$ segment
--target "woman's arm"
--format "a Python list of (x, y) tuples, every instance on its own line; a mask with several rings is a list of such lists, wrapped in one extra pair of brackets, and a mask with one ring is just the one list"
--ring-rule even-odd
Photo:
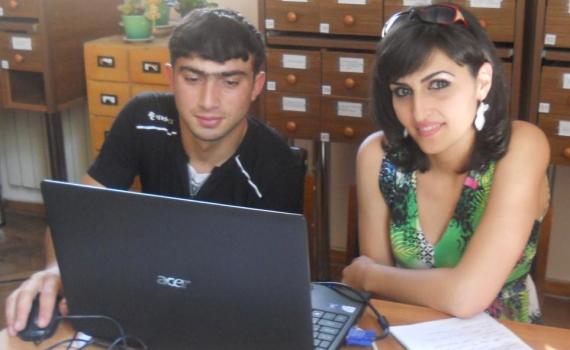
[[(520, 257), (529, 238), (534, 221), (545, 208), (548, 188), (545, 175), (549, 160), (549, 148), (547, 140), (541, 130), (531, 124), (515, 121), (508, 152), (497, 164), (490, 196), (486, 210), (462, 258), (456, 267), (421, 270), (402, 269), (373, 263), (364, 257), (347, 268), (349, 276), (359, 276), (358, 280), (346, 280), (358, 287), (384, 297), (410, 303), (424, 305), (460, 317), (469, 317), (482, 311), (490, 305), (498, 293)], [(369, 240), (362, 244), (372, 244)]]

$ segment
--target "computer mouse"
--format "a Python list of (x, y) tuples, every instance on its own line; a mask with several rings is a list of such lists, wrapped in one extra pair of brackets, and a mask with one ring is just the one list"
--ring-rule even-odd
[(59, 304), (60, 298), (57, 299), (50, 323), (45, 328), (41, 328), (36, 324), (39, 314), (39, 293), (33, 301), (26, 327), (17, 334), (19, 338), (25, 341), (35, 342), (37, 343), (49, 338), (54, 334), (60, 321)]

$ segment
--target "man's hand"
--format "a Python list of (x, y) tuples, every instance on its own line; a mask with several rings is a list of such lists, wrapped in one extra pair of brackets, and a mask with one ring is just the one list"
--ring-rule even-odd
[(366, 291), (365, 284), (366, 279), (367, 275), (367, 271), (376, 264), (373, 260), (366, 256), (360, 256), (352, 261), (352, 263), (343, 270), (343, 275), (342, 282), (347, 284), (357, 289), (362, 291)]
[[(61, 278), (58, 266), (56, 265), (34, 273), (29, 279), (25, 281), (14, 291), (10, 295), (6, 300), (5, 308), (8, 334), (13, 337), (20, 331), (25, 328), (32, 303), (37, 294), (40, 293), (40, 306), (37, 325), (42, 328), (47, 326), (51, 319), (57, 296), (61, 289)], [(63, 314), (67, 314), (67, 310), (60, 310)]]

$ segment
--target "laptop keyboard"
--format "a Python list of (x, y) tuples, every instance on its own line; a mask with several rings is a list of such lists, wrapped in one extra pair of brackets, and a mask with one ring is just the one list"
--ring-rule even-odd
[(316, 309), (312, 309), (312, 315), (313, 331), (314, 349), (319, 350), (332, 349), (331, 346), (339, 336), (340, 336), (344, 326), (348, 320), (348, 316), (342, 314), (338, 314), (333, 312)]

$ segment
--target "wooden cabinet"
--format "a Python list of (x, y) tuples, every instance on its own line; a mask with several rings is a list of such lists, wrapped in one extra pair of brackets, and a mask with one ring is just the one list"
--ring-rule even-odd
[(164, 37), (145, 43), (125, 43), (120, 35), (102, 38), (85, 43), (84, 48), (91, 136), (91, 156), (95, 159), (115, 118), (128, 101), (134, 96), (143, 92), (156, 91), (169, 91), (169, 82), (165, 70), (165, 64), (169, 62), (168, 39)]
[(58, 112), (85, 95), (82, 47), (84, 41), (119, 32), (119, 14), (116, 0), (97, 0), (97, 14), (93, 15), (93, 1), (86, 0), (0, 0), (0, 67), (1, 107), (42, 112), (46, 113), (51, 170), (53, 179), (66, 179), (65, 158), (63, 147), (63, 135), (60, 118)]

